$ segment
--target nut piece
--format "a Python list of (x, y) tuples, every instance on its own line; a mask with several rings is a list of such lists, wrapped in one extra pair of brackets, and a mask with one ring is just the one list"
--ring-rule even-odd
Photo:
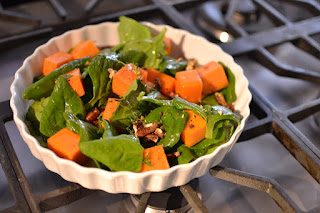
[(158, 136), (158, 137), (162, 139), (163, 137), (164, 139), (165, 134), (162, 129), (158, 128), (154, 131), (154, 134)]
[(165, 155), (168, 157), (166, 158), (172, 158), (176, 157), (176, 158), (180, 156), (180, 152), (178, 151), (176, 152)]
[(158, 136), (154, 134), (149, 134), (147, 135), (143, 138), (144, 143), (145, 142), (150, 142), (157, 143), (158, 139)]
[(96, 121), (101, 112), (100, 113), (99, 109), (95, 108), (90, 112), (88, 113), (86, 117), (86, 121), (91, 122), (89, 123), (94, 123), (95, 119)]
[(216, 92), (214, 93), (216, 101), (221, 105), (228, 108), (233, 111), (234, 111), (234, 108), (232, 104), (227, 104), (227, 103), (223, 94), (218, 92)]
[(186, 70), (192, 70), (196, 68), (197, 60), (195, 59), (190, 59), (188, 62), (187, 67), (186, 65)]
[(143, 122), (139, 120), (140, 121), (136, 121), (133, 125), (133, 128), (135, 132), (135, 136), (141, 138), (139, 137), (143, 137), (149, 134), (154, 132), (157, 129), (158, 125), (156, 122), (145, 124), (143, 124)]

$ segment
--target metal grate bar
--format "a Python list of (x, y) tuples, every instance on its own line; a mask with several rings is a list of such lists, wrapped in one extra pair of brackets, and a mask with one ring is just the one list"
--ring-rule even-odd
[(26, 178), (24, 174), (19, 161), (17, 157), (11, 142), (5, 128), (4, 121), (0, 122), (1, 134), (0, 136), (5, 150), (10, 161), (12, 165), (11, 173), (12, 172), (16, 173), (11, 177), (16, 179), (19, 183), (19, 187), (15, 186), (21, 189), (28, 204), (31, 211), (34, 212), (40, 212), (40, 210), (37, 205), (33, 194)]
[(308, 70), (296, 67), (293, 67), (282, 63), (277, 60), (269, 51), (264, 48), (260, 47), (262, 48), (259, 48), (252, 54), (255, 59), (261, 64), (276, 74), (280, 76), (284, 76), (288, 77), (301, 79), (306, 80), (313, 82), (320, 82), (320, 73), (318, 72)]
[(39, 26), (41, 22), (39, 19), (36, 19), (32, 17), (19, 13), (6, 10), (0, 9), (0, 19), (8, 21), (18, 22), (20, 23), (27, 24), (35, 26)]
[(309, 173), (316, 181), (320, 183), (320, 159), (319, 150), (302, 134), (297, 130), (293, 124), (284, 118), (281, 118), (281, 120), (277, 120), (273, 124), (273, 134), (284, 146), (297, 160)]
[(254, 0), (254, 2), (258, 7), (261, 10), (271, 19), (276, 26), (287, 25), (291, 24), (289, 20), (278, 11), (270, 5), (270, 4), (263, 0)]
[(49, 2), (52, 6), (56, 13), (63, 19), (65, 19), (67, 16), (68, 15), (66, 11), (63, 6), (62, 6), (58, 0), (49, 0)]
[(296, 205), (283, 189), (275, 180), (247, 173), (234, 169), (226, 168), (219, 166), (210, 169), (210, 174), (214, 177), (234, 183), (254, 189), (265, 192), (271, 196), (271, 197), (278, 205), (284, 212), (301, 212), (300, 208)]
[(32, 38), (33, 39), (35, 39), (50, 35), (53, 31), (53, 29), (51, 28), (42, 28), (44, 29), (35, 30), (31, 32), (21, 33), (21, 34), (8, 37), (4, 38), (0, 38), (0, 51), (3, 50), (7, 50), (7, 49), (22, 43), (25, 43), (25, 41)]
[(320, 44), (309, 36), (304, 36), (300, 38), (299, 38), (296, 40), (292, 41), (294, 45), (295, 45), (302, 50), (309, 53), (319, 59), (320, 57)]
[(139, 202), (136, 208), (135, 213), (144, 213), (147, 207), (151, 194), (151, 192), (147, 192), (142, 194), (140, 200), (139, 198)]
[(204, 213), (208, 213), (209, 211), (206, 206), (205, 206), (197, 195), (195, 191), (193, 189), (189, 184), (181, 186), (180, 185), (180, 190), (183, 195), (186, 199), (192, 208), (195, 212)]
[(312, 35), (320, 32), (320, 17), (316, 17), (297, 22), (291, 25), (286, 25), (256, 33), (243, 37), (237, 39), (228, 43), (224, 43), (219, 46), (223, 49), (230, 54), (234, 56), (243, 54), (254, 51), (263, 46), (267, 47), (294, 40), (302, 37), (305, 35)]
[(291, 109), (286, 112), (287, 115), (289, 120), (294, 123), (300, 121), (309, 116), (315, 113), (320, 111), (320, 99), (317, 99), (312, 101), (296, 107)]
[(43, 212), (49, 211), (66, 205), (67, 205), (71, 203), (87, 196), (97, 191), (93, 190), (87, 189), (77, 184), (73, 184), (62, 188), (51, 191), (36, 198), (38, 202), (37, 203), (42, 213)]
[(299, 6), (304, 7), (308, 9), (316, 15), (320, 15), (320, 6), (319, 2), (318, 2), (315, 0), (280, 0), (283, 1), (290, 3), (295, 4)]
[(174, 7), (170, 5), (163, 0), (151, 0), (153, 1), (155, 5), (157, 5), (168, 18), (178, 27), (186, 30), (194, 34), (199, 35), (204, 37), (204, 34), (196, 27), (191, 23), (190, 23), (183, 17), (181, 13), (177, 11)]
[(101, 0), (91, 0), (86, 4), (85, 9), (85, 11), (88, 13), (90, 13), (97, 5)]
[(1, 131), (0, 138), (0, 162), (2, 166), (2, 168), (5, 174), (12, 193), (16, 203), (15, 206), (0, 211), (2, 213), (6, 212), (10, 212), (12, 210), (28, 212), (30, 212), (26, 199), (22, 190), (16, 174), (15, 172), (12, 164), (5, 147), (4, 142), (7, 139), (6, 134), (6, 130), (3, 121), (1, 121), (0, 126), (0, 133)]

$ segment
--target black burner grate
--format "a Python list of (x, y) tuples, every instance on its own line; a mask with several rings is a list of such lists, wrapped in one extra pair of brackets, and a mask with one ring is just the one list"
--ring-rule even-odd
[[(271, 20), (275, 27), (251, 34), (247, 33), (240, 24), (234, 22), (234, 15), (237, 9), (231, 5), (238, 1), (231, 1), (224, 14), (224, 20), (226, 24), (226, 30), (232, 32), (235, 39), (228, 43), (219, 43), (223, 50), (234, 56), (249, 55), (262, 65), (278, 75), (314, 82), (320, 82), (320, 73), (313, 71), (284, 64), (275, 58), (268, 49), (275, 45), (290, 42), (297, 47), (319, 59), (320, 55), (320, 45), (312, 36), (320, 33), (320, 5), (318, 1), (306, 1), (302, 0), (280, 1), (300, 6), (308, 10), (313, 16), (307, 19), (296, 22), (290, 21), (272, 5), (272, 1), (254, 0), (254, 6)], [(5, 19), (22, 22), (37, 27), (15, 34), (6, 35), (0, 38), (0, 49), (2, 50), (19, 44), (26, 39), (34, 39), (44, 36), (53, 36), (69, 29), (76, 27), (105, 21), (116, 20), (119, 15), (125, 15), (141, 20), (154, 14), (159, 14), (171, 25), (205, 37), (211, 41), (215, 41), (213, 34), (201, 31), (196, 22), (191, 22), (184, 18), (182, 11), (186, 8), (200, 7), (204, 5), (217, 2), (186, 0), (167, 1), (161, 0), (144, 1), (139, 7), (117, 11), (111, 13), (95, 15), (94, 10), (101, 1), (95, 0), (87, 1), (84, 5), (84, 15), (76, 19), (68, 19), (69, 13), (58, 0), (48, 0), (50, 4), (61, 20), (52, 24), (45, 24), (34, 18), (19, 14), (10, 11), (10, 7), (6, 8), (0, 7), (0, 20)], [(250, 106), (252, 114), (258, 119), (248, 123), (238, 142), (245, 142), (267, 133), (273, 134), (278, 140), (296, 159), (319, 184), (320, 182), (320, 151), (294, 124), (320, 111), (320, 98), (311, 101), (285, 111), (279, 109), (251, 84), (250, 89), (253, 96), (253, 100)], [(15, 205), (0, 212), (45, 212), (66, 205), (95, 192), (74, 184), (40, 195), (35, 195), (31, 190), (12, 145), (4, 124), (12, 120), (12, 114), (8, 101), (0, 102), (0, 161), (15, 200)], [(273, 199), (284, 212), (303, 212), (296, 203), (289, 197), (285, 191), (275, 180), (220, 166), (216, 166), (210, 170), (210, 174), (214, 177), (265, 192)], [(192, 188), (188, 184), (179, 189), (195, 212), (209, 212)], [(150, 193), (144, 193), (135, 212), (144, 212), (147, 207)], [(318, 206), (308, 212), (320, 212), (320, 206)]]

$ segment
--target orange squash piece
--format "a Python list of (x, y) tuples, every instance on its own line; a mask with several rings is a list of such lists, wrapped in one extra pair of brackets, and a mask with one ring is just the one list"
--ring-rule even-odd
[(158, 79), (159, 81), (160, 75), (160, 74), (158, 70), (152, 68), (148, 68), (146, 69), (148, 73), (147, 80), (150, 82), (155, 83)]
[(123, 97), (126, 93), (130, 87), (134, 80), (140, 78), (145, 84), (147, 81), (148, 72), (138, 67), (137, 67), (133, 64), (128, 64), (120, 69), (118, 72), (113, 75), (112, 88), (113, 93)]
[(164, 73), (160, 73), (158, 70), (151, 68), (147, 68), (148, 76), (148, 81), (154, 83), (155, 83), (159, 82), (160, 86), (160, 92), (165, 95), (168, 96), (173, 96), (175, 91), (175, 78), (174, 78), (171, 76)]
[(173, 97), (175, 92), (175, 87), (176, 79), (171, 76), (164, 73), (160, 73), (159, 79), (161, 87), (160, 90), (161, 93), (167, 96)]
[(66, 128), (64, 128), (59, 131), (53, 135), (47, 140), (48, 148), (54, 152), (56, 153), (56, 155), (62, 158), (68, 159), (80, 164), (84, 164), (87, 161), (88, 157), (81, 153), (81, 152), (78, 145), (80, 141), (80, 136), (72, 131)]
[(86, 40), (88, 41), (81, 42), (74, 47), (71, 51), (70, 54), (74, 57), (72, 58), (77, 59), (85, 57), (89, 55), (90, 55), (91, 59), (92, 58), (97, 55), (100, 51), (97, 47), (93, 42), (92, 40)]
[(175, 78), (176, 79), (175, 86), (175, 93), (179, 95), (182, 98), (192, 103), (198, 103), (201, 101), (203, 84), (201, 79), (199, 76), (198, 72), (195, 70), (188, 70), (186, 71), (181, 71), (176, 73)]
[(183, 141), (186, 146), (190, 147), (196, 144), (205, 138), (206, 130), (206, 123), (204, 119), (200, 116), (197, 114), (196, 114), (191, 110), (183, 110), (188, 113), (189, 117), (189, 118), (183, 131), (182, 132), (180, 137), (181, 141)]
[(146, 149), (144, 149), (143, 154), (144, 159), (149, 162), (151, 166), (147, 165), (146, 163), (142, 163), (142, 166), (140, 172), (144, 172), (152, 170), (158, 170), (169, 169), (170, 167), (164, 150), (162, 145), (158, 145), (158, 146), (151, 147)]
[(73, 58), (72, 55), (69, 54), (64, 52), (58, 52), (44, 59), (43, 70), (43, 75), (47, 75), (64, 64), (69, 62), (74, 59)]
[(85, 91), (82, 78), (81, 77), (80, 69), (78, 68), (75, 69), (65, 74), (66, 75), (72, 75), (71, 77), (67, 79), (72, 89), (76, 92), (79, 97), (82, 97), (85, 93)]
[(224, 70), (222, 66), (218, 63), (214, 61), (212, 61), (196, 69), (203, 83), (203, 95), (207, 95), (220, 90), (228, 86), (229, 82)]
[(103, 114), (102, 118), (106, 120), (110, 121), (110, 118), (113, 114), (119, 105), (119, 100), (121, 99), (113, 98), (108, 98), (108, 100), (104, 111)]
[(165, 41), (165, 46), (167, 53), (168, 56), (171, 56), (171, 45), (172, 47), (171, 39), (167, 37), (163, 37), (164, 43)]

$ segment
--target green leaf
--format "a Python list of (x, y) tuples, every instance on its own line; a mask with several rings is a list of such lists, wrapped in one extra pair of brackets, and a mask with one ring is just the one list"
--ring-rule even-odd
[(235, 86), (236, 80), (234, 75), (230, 69), (225, 65), (221, 62), (219, 62), (223, 67), (228, 79), (229, 83), (229, 85), (225, 88), (220, 91), (224, 96), (227, 103), (229, 104), (235, 101), (236, 101), (237, 98), (235, 90)]
[(41, 98), (50, 96), (51, 93), (55, 85), (55, 82), (57, 78), (61, 75), (66, 73), (76, 68), (82, 68), (90, 58), (89, 56), (83, 58), (74, 60), (68, 63), (61, 66), (46, 76), (37, 81), (31, 85), (25, 90), (23, 94), (23, 98), (29, 100), (33, 99), (34, 100), (40, 100)]
[(71, 88), (67, 80), (62, 76), (58, 77), (58, 78), (52, 93), (48, 102), (46, 106), (43, 110), (42, 115), (40, 121), (40, 132), (44, 135), (48, 137), (52, 136), (54, 134), (66, 126), (66, 121), (64, 115), (65, 112), (71, 113), (81, 119), (85, 119), (85, 110), (83, 106), (82, 100), (78, 97), (77, 93)]
[(121, 45), (122, 44), (129, 42), (127, 41), (137, 40), (143, 38), (152, 38), (151, 35), (150, 30), (145, 26), (141, 24), (135, 20), (124, 16), (120, 16), (119, 19), (120, 23), (118, 27), (118, 31)]
[(193, 153), (195, 152), (183, 144), (179, 147), (178, 148), (179, 153), (180, 151), (180, 156), (178, 158), (178, 164), (185, 164), (191, 162), (191, 161), (196, 159), (198, 157)]
[(110, 68), (116, 70), (120, 69), (125, 64), (118, 61), (117, 55), (114, 53), (109, 53), (107, 54), (100, 54), (95, 57), (90, 63), (88, 68), (88, 72), (93, 84), (93, 97), (85, 106), (86, 109), (90, 109), (90, 108), (94, 107), (95, 103), (101, 99), (102, 98), (106, 98), (107, 94), (107, 87), (109, 80), (109, 74), (108, 69)]
[(114, 128), (107, 120), (103, 119), (102, 122), (103, 122), (104, 132), (102, 137), (105, 138), (111, 137), (113, 136), (117, 136), (118, 134), (116, 130)]
[(187, 61), (179, 60), (167, 56), (167, 57), (163, 58), (165, 59), (160, 63), (159, 70), (161, 72), (163, 72), (174, 77), (177, 72), (185, 70), (188, 63)]
[(66, 112), (64, 115), (66, 122), (66, 127), (71, 130), (75, 132), (79, 135), (80, 135), (80, 139), (81, 141), (85, 141), (92, 140), (100, 138), (101, 135), (98, 132), (98, 128), (95, 126), (78, 118), (72, 114)]
[(164, 29), (156, 36), (152, 38), (150, 31), (147, 27), (143, 25), (132, 19), (123, 16), (119, 18), (120, 20), (119, 28), (118, 29), (120, 40), (121, 45), (112, 49), (120, 52), (124, 52), (132, 50), (137, 50), (143, 52), (145, 55), (145, 59), (142, 67), (149, 67), (153, 68), (158, 69), (161, 63), (167, 54), (163, 40), (164, 34), (165, 36), (166, 29)]
[(158, 142), (159, 145), (163, 145), (164, 149), (171, 147), (172, 147), (180, 140), (180, 136), (184, 128), (188, 119), (188, 113), (182, 111), (173, 106), (162, 106), (153, 110), (145, 117), (145, 121), (148, 123), (157, 122), (158, 124), (162, 124), (166, 133), (165, 137)]
[(136, 79), (131, 85), (129, 89), (125, 95), (121, 100), (116, 110), (110, 118), (110, 122), (115, 126), (119, 127), (123, 129), (126, 129), (131, 126), (131, 124), (139, 119), (140, 119), (141, 115), (142, 115), (149, 110), (149, 108), (146, 102), (139, 101), (138, 99), (141, 93), (145, 93), (147, 92), (145, 84), (141, 82), (141, 80)]
[(205, 97), (202, 101), (202, 105), (206, 105), (215, 106), (219, 105), (219, 104), (216, 99), (215, 96), (214, 92), (213, 94), (211, 94)]
[(79, 145), (81, 152), (91, 158), (103, 164), (108, 167), (112, 171), (127, 171), (138, 172), (140, 171), (143, 158), (143, 147), (139, 144), (139, 139), (131, 135), (118, 135), (120, 136), (115, 136), (104, 139), (89, 141), (80, 141)]

